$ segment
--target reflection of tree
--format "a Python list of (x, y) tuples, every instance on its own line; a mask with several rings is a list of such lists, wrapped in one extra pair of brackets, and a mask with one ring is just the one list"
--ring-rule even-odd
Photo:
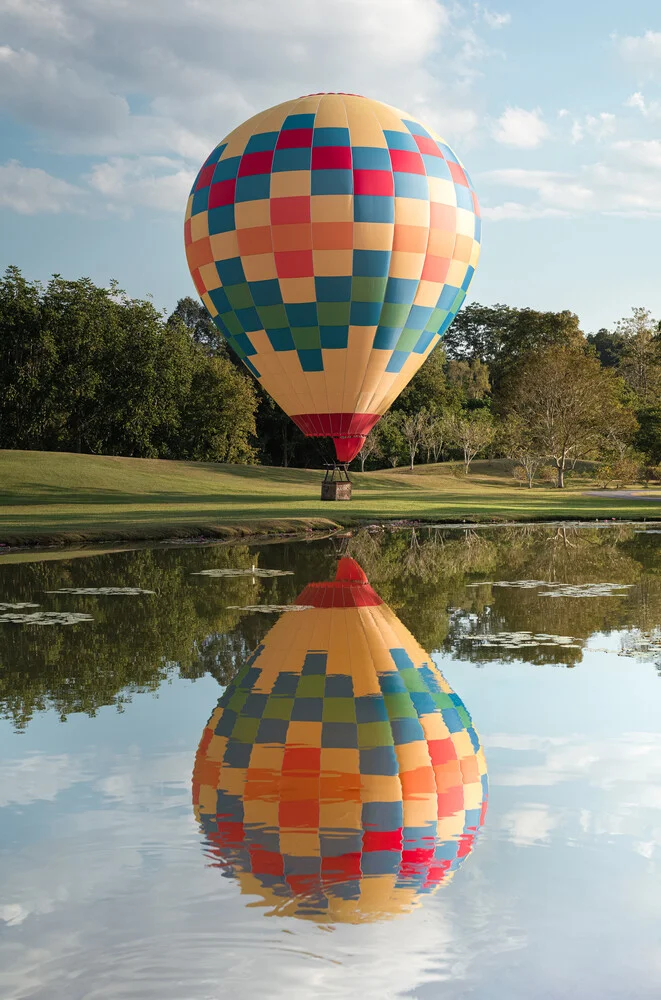
[[(246, 546), (231, 547), (158, 549), (109, 554), (92, 558), (2, 566), (0, 572), (2, 599), (14, 601), (38, 601), (44, 610), (77, 610), (93, 614), (94, 622), (58, 628), (0, 624), (0, 713), (12, 718), (19, 727), (25, 726), (35, 711), (55, 708), (63, 719), (71, 712), (95, 713), (100, 706), (114, 704), (120, 707), (134, 692), (154, 690), (174, 671), (193, 680), (209, 672), (224, 684), (272, 624), (267, 616), (238, 614), (225, 606), (292, 601), (310, 576), (310, 547), (298, 547), (296, 575), (270, 579), (243, 577), (219, 580), (190, 574), (210, 566), (248, 568), (258, 559), (259, 565), (282, 569), (294, 569), (290, 546), (266, 546), (257, 554)], [(157, 594), (137, 597), (98, 597), (47, 595), (43, 592), (61, 587), (100, 586), (108, 584), (154, 589)], [(315, 547), (325, 571), (326, 554)]]
[(384, 601), (389, 604), (426, 650), (439, 650), (445, 642), (449, 627), (449, 612), (455, 593), (463, 592), (466, 573), (489, 574), (493, 569), (493, 543), (487, 534), (470, 529), (461, 532), (438, 529), (422, 529), (411, 531), (382, 532), (377, 536), (362, 531), (351, 541), (349, 552), (363, 567), (370, 581)]
[[(123, 705), (134, 692), (154, 690), (172, 674), (194, 679), (209, 673), (225, 685), (276, 620), (270, 616), (227, 611), (227, 605), (292, 604), (307, 582), (333, 579), (336, 556), (332, 544), (315, 542), (261, 546), (158, 548), (78, 559), (0, 566), (0, 601), (41, 603), (41, 610), (82, 611), (93, 615), (94, 622), (54, 628), (0, 624), (0, 712), (24, 727), (35, 712), (52, 707), (63, 717), (77, 711), (92, 714), (103, 705)], [(574, 637), (579, 646), (594, 632), (635, 627), (649, 634), (661, 621), (661, 535), (643, 534), (630, 527), (576, 529), (568, 526), (527, 526), (522, 528), (381, 530), (374, 534), (360, 530), (348, 541), (347, 552), (361, 564), (376, 591), (429, 652), (444, 650), (472, 662), (523, 658), (532, 663), (576, 664), (581, 658), (581, 650), (540, 643), (523, 649), (482, 646), (473, 637), (508, 632)], [(499, 581), (535, 580), (566, 584), (607, 583), (631, 584), (622, 597), (544, 598), (543, 590), (493, 586)], [(140, 597), (93, 597), (43, 594), (61, 587), (94, 587), (106, 585), (131, 586), (157, 591)], [(248, 568), (256, 561), (261, 567), (293, 571), (290, 577), (217, 579), (190, 574), (212, 567)]]
[[(640, 619), (648, 627), (661, 620), (661, 547), (656, 536), (646, 536), (629, 527), (603, 528), (578, 528), (562, 525), (454, 531), (447, 529), (424, 529), (413, 534), (401, 531), (371, 536), (362, 533), (352, 540), (351, 553), (363, 564), (374, 586), (428, 650), (449, 650), (456, 656), (476, 662), (522, 658), (517, 648), (479, 646), (473, 637), (508, 632), (557, 635), (576, 638), (580, 644), (595, 632), (623, 628)], [(543, 597), (543, 590), (492, 586), (497, 581), (535, 580), (566, 584), (605, 583), (633, 584), (622, 596), (581, 598)], [(525, 659), (535, 663), (575, 664), (581, 660), (581, 651), (556, 644), (540, 644), (525, 647)]]

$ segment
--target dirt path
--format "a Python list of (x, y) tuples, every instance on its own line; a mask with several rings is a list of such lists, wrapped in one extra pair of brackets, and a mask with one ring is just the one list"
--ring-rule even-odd
[(653, 502), (661, 502), (661, 493), (656, 493), (645, 490), (592, 490), (585, 493), (586, 496), (592, 496), (604, 498), (608, 498), (613, 497), (629, 499), (641, 499)]

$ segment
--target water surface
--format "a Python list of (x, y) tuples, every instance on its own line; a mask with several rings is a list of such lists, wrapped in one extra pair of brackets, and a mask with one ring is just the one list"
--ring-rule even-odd
[[(658, 869), (661, 817), (661, 532), (634, 527), (549, 527), (360, 532), (350, 540), (253, 546), (161, 547), (44, 561), (0, 563), (0, 657), (0, 995), (4, 998), (156, 998), (198, 1000), (220, 997), (463, 998), (657, 998), (661, 987), (661, 898)], [(58, 612), (48, 625), (9, 619)], [(332, 590), (340, 556), (348, 579)], [(308, 610), (241, 611), (297, 605)]]

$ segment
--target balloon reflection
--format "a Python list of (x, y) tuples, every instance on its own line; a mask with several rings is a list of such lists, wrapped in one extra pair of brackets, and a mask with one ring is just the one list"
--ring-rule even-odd
[(342, 558), (333, 583), (310, 583), (296, 601), (310, 610), (283, 613), (239, 675), (222, 696), (205, 729), (196, 756), (193, 778), (193, 804), (215, 864), (239, 881), (243, 893), (258, 895), (272, 913), (328, 921), (359, 923), (387, 918), (412, 909), (419, 897), (448, 880), (471, 851), (486, 810), (488, 784), (484, 755), (466, 708), (407, 629), (375, 593), (357, 562)]

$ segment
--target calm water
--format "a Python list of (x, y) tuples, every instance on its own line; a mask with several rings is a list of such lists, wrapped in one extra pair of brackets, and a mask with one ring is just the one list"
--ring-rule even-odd
[[(419, 998), (657, 1000), (661, 986), (661, 532), (650, 528), (540, 528), (361, 532), (352, 539), (249, 547), (169, 547), (33, 561), (0, 562), (0, 682), (0, 996), (5, 1000), (280, 998)], [(63, 612), (47, 625), (8, 618)], [(98, 588), (133, 588), (131, 593), (73, 593)]]

